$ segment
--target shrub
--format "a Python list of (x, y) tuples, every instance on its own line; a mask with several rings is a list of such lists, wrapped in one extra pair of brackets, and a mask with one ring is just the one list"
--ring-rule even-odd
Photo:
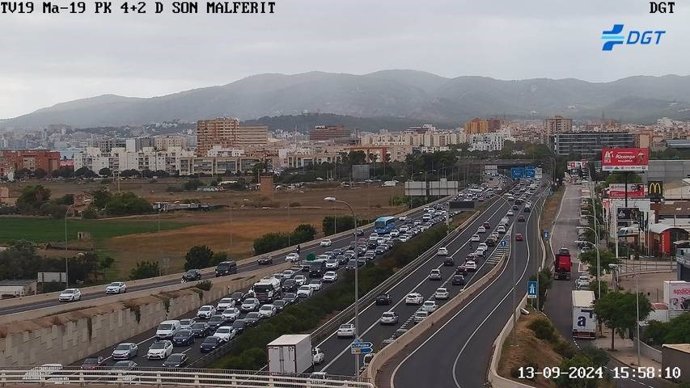
[(565, 341), (558, 341), (553, 347), (554, 351), (555, 351), (564, 358), (570, 358), (574, 357), (577, 352), (577, 350), (573, 344), (569, 342)]
[(196, 283), (195, 286), (197, 288), (205, 291), (209, 291), (213, 287), (213, 283), (209, 280), (204, 280)]
[(555, 329), (549, 320), (545, 318), (538, 318), (529, 324), (528, 327), (534, 332), (536, 337), (540, 339), (546, 340), (550, 342), (555, 342), (558, 338), (556, 335)]

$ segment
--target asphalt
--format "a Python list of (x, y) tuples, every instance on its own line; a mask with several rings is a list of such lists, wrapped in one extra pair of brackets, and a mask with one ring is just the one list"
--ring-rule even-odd
[[(512, 284), (516, 284), (516, 300), (519, 301), (526, 292), (528, 277), (535, 272), (542, 255), (537, 220), (541, 206), (535, 206), (525, 223), (515, 223), (513, 233), (522, 233), (525, 238), (524, 242), (514, 242), (512, 255), (500, 271), (498, 277), (467, 302), (457, 313), (395, 366), (391, 378), (393, 384), (396, 388), (417, 387), (480, 387), (485, 385), (486, 378), (493, 342), (511, 315), (513, 303), (513, 291)], [(533, 197), (533, 202), (537, 204), (537, 197)]]

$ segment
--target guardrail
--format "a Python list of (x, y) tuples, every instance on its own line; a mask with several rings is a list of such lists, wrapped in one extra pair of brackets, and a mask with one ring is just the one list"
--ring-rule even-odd
[(328, 387), (359, 388), (374, 388), (372, 383), (361, 381), (357, 381), (344, 376), (286, 376), (250, 371), (220, 370), (208, 370), (190, 371), (178, 369), (162, 370), (139, 368), (128, 370), (98, 369), (94, 370), (84, 370), (68, 367), (50, 370), (46, 368), (39, 367), (31, 369), (0, 369), (0, 386), (29, 384), (42, 386), (48, 384), (66, 384), (82, 386), (103, 385), (116, 385), (131, 384), (157, 386), (229, 387), (238, 388), (263, 388), (270, 387), (293, 388), (324, 388)]

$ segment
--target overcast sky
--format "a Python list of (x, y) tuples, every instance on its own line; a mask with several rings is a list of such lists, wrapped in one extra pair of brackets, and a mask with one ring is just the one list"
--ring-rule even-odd
[[(609, 81), (633, 75), (689, 74), (690, 40), (690, 4), (678, 2), (674, 14), (649, 14), (648, 0), (532, 0), (528, 1), (496, 0), (277, 0), (276, 14), (177, 15), (170, 13), (171, 1), (163, 0), (169, 10), (162, 14), (124, 15), (115, 5), (113, 14), (96, 16), (91, 9), (80, 15), (46, 15), (39, 12), (27, 15), (0, 15), (0, 118), (9, 118), (61, 102), (104, 94), (149, 97), (195, 88), (229, 83), (253, 74), (272, 72), (291, 74), (315, 70), (360, 74), (386, 69), (415, 69), (450, 77), (474, 75), (503, 79), (550, 78), (577, 78), (589, 81)], [(618, 46), (611, 52), (602, 52), (600, 34), (615, 23), (624, 23), (627, 28), (668, 30), (659, 46)], [(200, 1), (201, 11), (206, 1)]]

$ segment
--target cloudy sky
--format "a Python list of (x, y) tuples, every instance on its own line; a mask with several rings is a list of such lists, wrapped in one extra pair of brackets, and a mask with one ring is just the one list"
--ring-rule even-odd
[[(416, 69), (450, 77), (477, 75), (501, 79), (550, 78), (577, 78), (590, 81), (609, 81), (633, 75), (689, 74), (690, 38), (690, 5), (678, 2), (674, 15), (649, 14), (649, 1), (633, 0), (532, 0), (527, 2), (510, 0), (277, 0), (276, 13), (271, 15), (230, 14), (222, 15), (175, 15), (170, 12), (171, 1), (163, 0), (169, 10), (161, 14), (123, 15), (117, 6), (123, 0), (114, 0), (114, 14), (96, 16), (91, 9), (80, 15), (47, 15), (40, 12), (27, 15), (0, 14), (0, 118), (9, 118), (61, 102), (104, 94), (149, 97), (195, 88), (229, 83), (249, 75), (268, 72), (292, 74), (314, 70), (360, 74), (386, 69)], [(612, 52), (601, 52), (600, 33), (615, 23), (624, 23), (626, 28), (668, 30), (659, 46), (619, 46)], [(206, 1), (199, 1), (201, 10)]]

